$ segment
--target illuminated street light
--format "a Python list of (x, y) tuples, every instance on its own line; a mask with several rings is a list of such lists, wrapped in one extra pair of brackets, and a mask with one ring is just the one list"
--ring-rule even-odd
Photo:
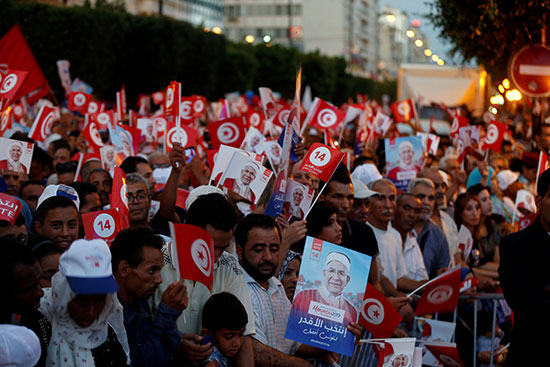
[(509, 89), (510, 87), (510, 82), (508, 78), (506, 78), (502, 81), (502, 85), (505, 89)]
[(491, 106), (491, 108), (490, 106), (488, 110), (490, 110), (488, 111), (495, 115), (497, 114), (498, 110), (494, 107)]
[(390, 23), (394, 23), (396, 19), (396, 17), (392, 14), (387, 14), (386, 16), (386, 20)]
[(210, 28), (209, 27), (205, 27), (203, 28), (204, 32), (210, 32)]
[(269, 35), (264, 35), (263, 40), (265, 43), (269, 43), (272, 39), (273, 38)]
[(430, 49), (426, 49), (425, 48), (424, 53), (427, 57), (430, 57), (432, 55), (432, 51)]
[(497, 95), (490, 97), (490, 103), (494, 105), (503, 105), (505, 101), (504, 102), (504, 98), (501, 94), (497, 94)]
[(409, 38), (413, 38), (415, 36), (415, 32), (412, 30), (407, 30), (406, 32), (406, 36)]
[(500, 85), (496, 88), (498, 89), (500, 93), (504, 94), (505, 90), (505, 88), (501, 85)]
[(417, 39), (416, 41), (415, 39), (415, 43), (414, 41), (416, 47), (422, 47), (423, 45), (423, 41), (419, 39)]
[(444, 62), (442, 59), (439, 59), (437, 62), (438, 65), (440, 66), (444, 66), (445, 63)]
[(219, 35), (222, 34), (222, 29), (220, 27), (216, 26), (212, 28), (212, 32)]
[(254, 36), (250, 35), (246, 35), (248, 36), (245, 36), (245, 41), (250, 44), (252, 44), (253, 43), (255, 39)]
[(511, 102), (518, 101), (522, 99), (522, 96), (520, 92), (516, 89), (511, 89), (513, 90), (508, 90), (505, 95), (507, 100)]
[(437, 62), (439, 60), (439, 56), (435, 54), (434, 53), (431, 57), (434, 62)]

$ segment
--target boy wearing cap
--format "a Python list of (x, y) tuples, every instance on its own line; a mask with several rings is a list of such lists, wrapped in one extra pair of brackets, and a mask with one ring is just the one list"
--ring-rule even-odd
[(37, 233), (46, 237), (65, 250), (79, 237), (79, 218), (78, 209), (80, 201), (78, 195), (75, 190), (71, 187), (63, 185), (48, 185), (39, 198), (36, 213), (34, 219), (34, 227)]

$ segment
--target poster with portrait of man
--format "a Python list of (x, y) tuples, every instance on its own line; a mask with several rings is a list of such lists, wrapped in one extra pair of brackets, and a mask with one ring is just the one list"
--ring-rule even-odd
[(250, 127), (241, 145), (241, 148), (247, 151), (260, 154), (263, 152), (264, 148), (263, 144), (267, 138), (261, 134), (261, 132), (253, 127)]
[(128, 157), (134, 155), (133, 143), (133, 139), (131, 133), (116, 124), (113, 129), (110, 125), (108, 129), (110, 140), (115, 149), (116, 154), (115, 159), (116, 165), (118, 166)]
[(249, 157), (237, 151), (233, 155), (219, 182), (224, 187), (254, 204), (256, 204), (268, 183), (273, 173), (268, 169)]
[(264, 158), (262, 154), (259, 154), (232, 147), (225, 145), (220, 145), (218, 152), (214, 154), (212, 162), (209, 161), (211, 171), (211, 175), (210, 180), (215, 181), (219, 183), (224, 172), (227, 168), (235, 152), (238, 152), (243, 155), (250, 158), (259, 164), (263, 165)]
[(114, 146), (110, 145), (104, 145), (104, 146), (100, 148), (100, 152), (102, 168), (103, 168), (112, 174), (110, 175), (112, 176), (114, 172), (114, 167), (117, 166), (116, 161), (116, 152)]
[(385, 139), (386, 177), (395, 183), (396, 188), (406, 191), (409, 183), (412, 179), (416, 178), (417, 174), (422, 168), (423, 157), (422, 138), (419, 136), (410, 136), (393, 139)]
[(33, 143), (26, 142), (5, 138), (0, 138), (0, 170), (6, 170), (28, 174), (30, 170), (33, 151), (34, 147)]
[(267, 141), (263, 143), (263, 148), (264, 152), (268, 159), (270, 163), (274, 168), (279, 166), (281, 164), (282, 156), (282, 148), (278, 141)]
[(148, 118), (137, 118), (137, 127), (141, 132), (140, 139), (140, 143), (156, 144), (158, 140), (157, 137), (157, 124), (154, 119)]
[(299, 220), (304, 219), (305, 213), (307, 213), (310, 207), (314, 197), (315, 190), (293, 180), (289, 178), (283, 208), (285, 210), (288, 221), (292, 218)]
[(350, 322), (357, 322), (367, 283), (368, 276), (371, 264), (371, 257), (337, 245), (308, 236), (306, 240), (299, 277), (286, 329), (285, 337), (305, 344), (350, 356), (352, 355), (356, 337), (346, 329)]

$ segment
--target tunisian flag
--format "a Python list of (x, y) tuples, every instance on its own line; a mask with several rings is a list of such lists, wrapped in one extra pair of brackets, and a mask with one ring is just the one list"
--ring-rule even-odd
[(114, 171), (112, 188), (111, 199), (111, 208), (118, 210), (121, 218), (122, 228), (127, 228), (129, 225), (129, 214), (127, 192), (126, 179), (126, 175), (124, 171), (118, 167), (114, 166)]
[(449, 343), (437, 342), (424, 342), (424, 345), (432, 354), (443, 366), (450, 367), (465, 367), (464, 363), (460, 359), (455, 343)]
[(48, 94), (49, 88), (48, 83), (30, 48), (23, 35), (18, 25), (14, 25), (0, 40), (0, 66), (11, 69), (23, 70), (29, 73), (13, 99), (15, 101), (28, 94), (34, 92), (32, 95), (27, 98), (27, 102), (31, 104), (38, 100), (41, 97)]
[(7, 99), (8, 101), (14, 99), (14, 97), (23, 84), (25, 79), (28, 74), (26, 71), (13, 70), (9, 70), (4, 74), (0, 73), (0, 99)]
[(415, 311), (416, 316), (439, 312), (444, 313), (454, 312), (458, 302), (460, 286), (460, 267), (456, 267), (440, 275), (427, 283)]
[(307, 116), (305, 120), (305, 124), (308, 124), (316, 128), (323, 129), (334, 129), (344, 120), (345, 116), (345, 112), (341, 111), (336, 107), (325, 101), (317, 97), (313, 100), (313, 104), (309, 111)]
[(376, 338), (387, 338), (391, 337), (394, 331), (401, 321), (402, 317), (392, 305), (387, 298), (372, 285), (367, 283), (364, 299), (360, 309), (359, 324), (367, 329)]
[(170, 222), (169, 224), (172, 241), (170, 248), (171, 259), (182, 279), (194, 280), (204, 284), (211, 292), (213, 283), (214, 255), (214, 243), (211, 237), (207, 231), (197, 226), (185, 224), (177, 224)]
[(56, 108), (49, 107), (44, 104), (39, 111), (35, 119), (30, 131), (28, 135), (31, 139), (37, 140), (43, 142), (50, 135), (53, 124), (56, 120)]
[(490, 149), (496, 152), (500, 151), (504, 136), (504, 135), (507, 130), (507, 124), (496, 121), (492, 121), (487, 128), (486, 136), (483, 139), (483, 149)]
[(209, 132), (213, 149), (218, 149), (221, 144), (239, 148), (241, 145), (245, 137), (245, 130), (243, 122), (243, 117), (234, 117), (210, 123), (208, 127)]
[(411, 119), (416, 117), (414, 105), (412, 99), (407, 100), (394, 102), (390, 107), (396, 123), (405, 122)]

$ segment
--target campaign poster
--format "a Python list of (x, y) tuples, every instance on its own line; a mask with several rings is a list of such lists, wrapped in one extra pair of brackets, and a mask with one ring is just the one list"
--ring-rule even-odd
[(286, 192), (283, 207), (286, 212), (287, 219), (294, 218), (300, 220), (304, 219), (306, 213), (308, 212), (314, 197), (315, 190), (307, 186), (290, 179), (288, 182), (288, 186)]
[(110, 145), (104, 145), (104, 146), (100, 148), (100, 153), (102, 165), (103, 168), (112, 174), (114, 167), (117, 166), (116, 158), (116, 154), (114, 146)]
[(28, 174), (30, 170), (34, 144), (27, 142), (5, 138), (0, 138), (0, 169), (5, 170)]
[(337, 245), (307, 236), (296, 291), (286, 329), (285, 338), (323, 349), (349, 356), (353, 354), (355, 336), (346, 329), (350, 322), (357, 322), (367, 283), (371, 262), (371, 257)]
[(394, 183), (397, 189), (407, 191), (408, 184), (412, 179), (416, 178), (417, 173), (421, 171), (423, 159), (422, 138), (419, 136), (410, 136), (393, 139), (385, 139), (386, 177)]
[(273, 172), (248, 156), (237, 151), (233, 155), (231, 160), (219, 182), (222, 186), (235, 193), (254, 204), (256, 204), (267, 185), (273, 173)]
[(114, 147), (116, 152), (115, 160), (118, 167), (127, 157), (134, 155), (133, 146), (133, 139), (131, 134), (123, 128), (119, 126), (116, 126), (113, 128), (109, 126), (109, 134), (111, 142)]
[(282, 148), (277, 141), (267, 141), (263, 143), (263, 150), (268, 159), (270, 163), (274, 168), (279, 166), (281, 164), (282, 156)]
[(262, 154), (263, 150), (263, 144), (266, 140), (265, 136), (261, 135), (263, 134), (252, 126), (248, 131), (242, 144), (241, 143), (241, 148), (249, 152), (258, 153)]
[(220, 181), (223, 173), (227, 168), (235, 152), (238, 152), (244, 155), (249, 157), (261, 165), (263, 164), (263, 155), (250, 152), (240, 149), (224, 145), (220, 145), (218, 152), (213, 155), (212, 159), (211, 174), (210, 180), (218, 182)]
[(157, 143), (157, 124), (154, 119), (146, 118), (137, 118), (137, 128), (141, 131), (140, 142), (144, 143), (155, 144)]

